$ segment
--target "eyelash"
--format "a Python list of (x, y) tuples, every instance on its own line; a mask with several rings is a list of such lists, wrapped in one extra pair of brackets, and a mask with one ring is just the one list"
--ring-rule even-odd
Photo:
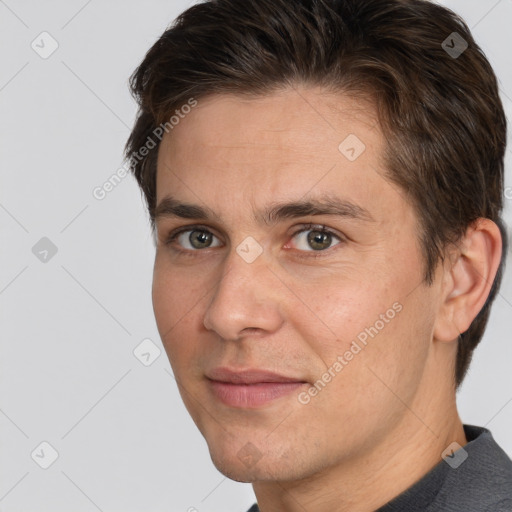
[[(291, 238), (295, 237), (301, 232), (314, 230), (324, 234), (328, 234), (339, 240), (339, 243), (329, 248), (322, 251), (305, 251), (299, 250), (300, 256), (298, 257), (311, 258), (317, 258), (325, 256), (325, 254), (339, 245), (343, 245), (347, 241), (346, 237), (336, 233), (330, 229), (323, 225), (314, 224), (306, 224), (292, 234)], [(165, 241), (165, 245), (168, 246), (172, 245), (178, 237), (180, 235), (185, 232), (192, 231), (204, 231), (212, 234), (215, 236), (206, 226), (198, 225), (193, 225), (189, 226), (185, 226), (170, 234)], [(201, 252), (201, 249), (192, 250), (173, 247), (173, 250), (186, 256), (194, 256), (196, 253)]]

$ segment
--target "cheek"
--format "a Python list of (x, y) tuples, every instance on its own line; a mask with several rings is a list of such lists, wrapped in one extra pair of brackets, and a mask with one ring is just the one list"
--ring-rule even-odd
[(173, 326), (179, 316), (181, 307), (178, 300), (179, 278), (166, 271), (157, 254), (153, 274), (152, 299), (154, 314), (161, 337)]
[[(154, 314), (160, 336), (172, 364), (176, 358), (187, 357), (187, 353), (193, 349), (193, 341), (194, 337), (192, 331), (197, 322), (197, 308), (201, 307), (201, 300), (205, 294), (204, 288), (196, 281), (190, 279), (187, 273), (170, 269), (161, 258), (156, 257), (153, 275), (152, 298)], [(186, 344), (182, 340), (187, 340)]]
[(195, 271), (191, 268), (174, 266), (163, 249), (157, 251), (153, 272), (152, 297), (155, 314), (157, 321), (168, 323), (175, 322), (182, 317), (197, 304), (206, 291), (204, 283), (204, 273)]
[[(407, 295), (410, 290), (388, 294), (384, 307), (378, 306), (357, 333), (352, 333), (352, 339), (361, 347), (361, 351), (353, 358), (354, 369), (361, 378), (359, 385), (368, 390), (378, 401), (388, 399), (394, 401), (395, 394), (405, 401), (411, 400), (421, 380), (429, 352), (435, 315), (431, 306), (432, 300), (429, 289), (422, 284), (414, 293)], [(367, 400), (372, 401), (371, 395)]]
[(409, 403), (418, 387), (428, 355), (429, 339), (429, 317), (419, 318), (421, 301), (416, 298), (399, 301), (392, 301), (397, 296), (384, 296), (383, 301), (367, 299), (357, 316), (358, 308), (347, 303), (345, 310), (336, 319), (339, 323), (339, 331), (346, 333), (337, 343), (315, 340), (317, 354), (321, 355), (324, 366), (316, 376), (317, 390), (309, 405), (322, 428), (329, 429), (326, 425), (335, 425), (343, 420), (345, 432), (354, 432), (350, 436), (362, 431), (365, 424), (366, 431), (376, 431), (398, 420), (404, 411), (403, 402)]
[(390, 286), (380, 280), (376, 282), (372, 273), (356, 271), (348, 272), (344, 269), (342, 271), (320, 277), (316, 276), (313, 283), (308, 280), (295, 281), (291, 287), (296, 291), (296, 295), (302, 299), (304, 307), (295, 307), (289, 310), (294, 319), (293, 323), (303, 325), (308, 332), (307, 337), (316, 341), (318, 350), (325, 352), (331, 352), (342, 353), (347, 350), (350, 343), (359, 334), (379, 320), (379, 315), (384, 314), (391, 308), (396, 298), (396, 294), (390, 293)]
[(299, 294), (304, 294), (306, 289), (310, 290), (307, 300), (312, 310), (306, 313), (311, 321), (313, 312), (318, 321), (308, 322), (300, 317), (306, 312), (297, 310), (294, 314), (294, 325), (302, 325), (302, 338), (309, 340), (314, 351), (321, 359), (323, 367), (331, 367), (341, 355), (346, 360), (353, 378), (361, 379), (360, 384), (368, 385), (368, 379), (375, 380), (368, 368), (385, 377), (390, 385), (397, 382), (399, 376), (414, 380), (415, 374), (424, 362), (433, 325), (434, 314), (426, 306), (432, 303), (429, 289), (422, 285), (413, 290), (410, 283), (421, 279), (417, 268), (398, 267), (395, 259), (394, 266), (378, 272), (380, 266), (374, 266), (373, 271), (359, 272), (350, 275), (324, 276), (303, 289), (304, 283), (296, 284)]

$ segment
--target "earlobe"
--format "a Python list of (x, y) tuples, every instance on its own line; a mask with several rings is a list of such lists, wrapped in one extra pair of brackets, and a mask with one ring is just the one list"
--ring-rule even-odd
[(448, 342), (456, 340), (460, 334), (467, 330), (486, 302), (500, 264), (502, 251), (502, 240), (500, 230), (494, 222), (488, 219), (479, 218), (467, 230), (465, 236), (461, 240), (449, 264), (445, 266), (443, 287), (440, 308), (436, 322), (434, 333), (434, 338), (440, 341)]

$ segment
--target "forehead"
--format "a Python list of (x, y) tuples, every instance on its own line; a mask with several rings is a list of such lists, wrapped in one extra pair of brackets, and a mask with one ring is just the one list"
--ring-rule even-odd
[(349, 97), (345, 94), (328, 92), (320, 88), (297, 88), (283, 90), (266, 95), (251, 97), (227, 94), (219, 95), (211, 95), (199, 100), (197, 106), (188, 114), (163, 138), (172, 146), (173, 139), (179, 139), (179, 145), (184, 149), (189, 144), (200, 142), (201, 145), (222, 146), (228, 147), (240, 143), (257, 142), (271, 148), (286, 140), (291, 148), (301, 145), (306, 149), (310, 149), (318, 142), (326, 143), (330, 140), (336, 147), (343, 135), (347, 135), (350, 129), (365, 133), (373, 127), (374, 135), (379, 132), (375, 108), (370, 99)]
[(353, 198), (355, 203), (372, 202), (377, 207), (391, 201), (383, 187), (383, 168), (382, 157), (385, 141), (381, 132), (374, 106), (367, 100), (350, 97), (341, 93), (328, 93), (318, 88), (298, 89), (285, 90), (264, 96), (251, 98), (231, 95), (214, 95), (198, 101), (198, 105), (188, 114), (163, 139), (159, 149), (157, 179), (157, 205), (168, 195), (191, 204), (220, 205), (224, 208), (261, 210), (271, 202), (283, 202), (336, 192), (338, 197)]

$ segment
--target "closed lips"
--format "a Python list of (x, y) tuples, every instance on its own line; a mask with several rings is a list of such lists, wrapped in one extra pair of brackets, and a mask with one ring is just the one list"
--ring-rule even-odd
[(297, 378), (289, 377), (271, 372), (253, 369), (238, 371), (225, 368), (218, 368), (207, 375), (210, 388), (215, 398), (228, 407), (240, 409), (259, 409), (270, 404), (276, 399), (289, 397), (291, 393), (306, 384), (304, 380)]

